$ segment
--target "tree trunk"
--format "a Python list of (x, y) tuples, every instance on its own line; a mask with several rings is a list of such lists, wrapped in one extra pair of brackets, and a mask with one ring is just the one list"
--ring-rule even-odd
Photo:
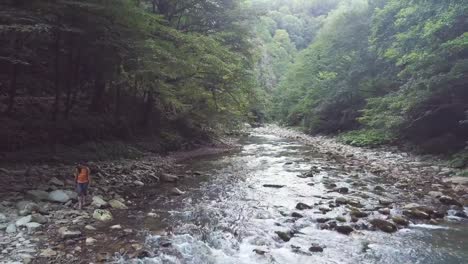
[(13, 63), (12, 66), (11, 78), (8, 97), (8, 106), (6, 112), (7, 115), (11, 115), (13, 112), (14, 105), (15, 101), (17, 85), (18, 65), (17, 63)]
[(105, 88), (106, 83), (103, 77), (103, 73), (98, 72), (95, 80), (94, 87), (94, 91), (93, 95), (89, 109), (89, 112), (94, 113), (101, 113), (103, 110), (103, 99)]
[(70, 40), (70, 49), (68, 59), (68, 65), (69, 63), (66, 85), (66, 91), (65, 108), (63, 114), (65, 119), (68, 119), (69, 110), (70, 106), (72, 89), (74, 73), (74, 62), (73, 58), (74, 52), (73, 38), (71, 35)]
[(71, 86), (70, 85), (70, 90), (67, 94), (67, 100), (65, 114), (65, 118), (68, 119), (71, 110), (73, 105), (74, 105), (76, 97), (76, 90), (80, 88), (80, 83), (81, 83), (79, 79), (80, 75), (79, 74), (80, 70), (81, 56), (81, 48), (78, 48), (78, 50), (74, 66), (72, 78), (73, 82)]
[(60, 67), (59, 63), (60, 55), (60, 41), (61, 35), (59, 30), (58, 28), (56, 32), (55, 45), (55, 59), (54, 63), (55, 67), (55, 79), (54, 83), (55, 91), (55, 98), (53, 108), (53, 112), (52, 119), (54, 123), (57, 121), (59, 109), (60, 108), (59, 103), (60, 105)]
[(145, 127), (149, 127), (150, 125), (150, 119), (152, 110), (154, 103), (154, 99), (153, 90), (151, 87), (149, 91), (147, 91), (147, 93), (146, 100), (144, 109), (143, 118), (143, 126)]

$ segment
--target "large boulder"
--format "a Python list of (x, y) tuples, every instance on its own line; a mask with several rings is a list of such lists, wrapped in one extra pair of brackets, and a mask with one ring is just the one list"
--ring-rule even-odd
[(49, 193), (43, 190), (29, 190), (26, 192), (26, 196), (31, 198), (31, 199), (35, 201), (39, 201), (48, 200)]
[(25, 216), (19, 219), (15, 222), (16, 226), (21, 227), (21, 226), (25, 226), (27, 223), (31, 222), (32, 218), (32, 216), (30, 215), (26, 216)]
[(30, 214), (33, 212), (41, 211), (39, 205), (33, 202), (29, 201), (19, 201), (16, 205), (17, 210), (18, 208), (19, 215), (23, 215), (22, 216)]
[(441, 196), (439, 199), (440, 202), (446, 205), (453, 205), (460, 206), (461, 208), (462, 204), (460, 202), (453, 198), (449, 196)]
[(61, 190), (57, 190), (50, 192), (48, 198), (49, 201), (64, 203), (65, 203), (71, 199), (70, 197), (65, 191)]
[(128, 209), (128, 207), (123, 203), (118, 200), (114, 199), (108, 202), (111, 207), (115, 209)]
[(15, 224), (9, 224), (6, 229), (5, 232), (9, 234), (14, 233), (16, 233), (17, 229)]
[(35, 213), (37, 214), (32, 214), (31, 217), (31, 222), (35, 222), (40, 224), (44, 224), (48, 222), (48, 221), (47, 217), (44, 216), (40, 214)]
[(28, 231), (28, 233), (32, 233), (34, 232), (42, 226), (40, 223), (32, 222), (28, 222), (30, 223), (26, 223), (25, 225)]
[(114, 218), (109, 210), (101, 209), (96, 209), (93, 213), (93, 218), (100, 221), (110, 221)]

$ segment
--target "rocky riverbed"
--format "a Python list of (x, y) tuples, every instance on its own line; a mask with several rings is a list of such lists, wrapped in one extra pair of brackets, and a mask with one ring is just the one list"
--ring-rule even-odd
[[(142, 260), (151, 263), (294, 263), (314, 260), (318, 263), (351, 263), (356, 260), (375, 264), (378, 259), (365, 255), (373, 251), (383, 255), (387, 253), (378, 249), (389, 241), (406, 241), (410, 246), (414, 241), (404, 235), (406, 231), (418, 226), (445, 229), (454, 224), (466, 231), (466, 206), (468, 202), (468, 178), (452, 176), (458, 172), (432, 157), (422, 157), (392, 149), (365, 149), (342, 145), (331, 138), (312, 137), (290, 130), (272, 126), (253, 130), (250, 136), (241, 139), (242, 148), (224, 155), (218, 155), (229, 148), (204, 149), (186, 153), (177, 153), (168, 157), (147, 157), (142, 160), (89, 163), (94, 177), (89, 204), (84, 210), (77, 210), (73, 188), (72, 166), (39, 166), (1, 169), (3, 182), (0, 209), (0, 262), (41, 263), (65, 263), (131, 261)], [(416, 259), (428, 259), (427, 263), (441, 263), (442, 257), (431, 258), (420, 252), (416, 242), (413, 254)], [(402, 251), (402, 258), (389, 258), (381, 263), (413, 260)], [(455, 254), (445, 259), (454, 264), (462, 256)], [(466, 242), (466, 238), (461, 238), (450, 238), (450, 243)], [(421, 246), (432, 247), (431, 241)], [(205, 156), (194, 161), (189, 158)]]
[(0, 263), (80, 263), (84, 260), (103, 262), (108, 262), (117, 254), (125, 254), (136, 257), (143, 252), (144, 231), (127, 228), (118, 221), (125, 221), (139, 213), (130, 210), (135, 207), (135, 201), (142, 197), (139, 192), (145, 190), (171, 182), (171, 186), (164, 186), (169, 195), (180, 195), (184, 193), (175, 186), (181, 177), (193, 177), (193, 172), (181, 172), (179, 162), (196, 157), (222, 153), (236, 148), (229, 140), (211, 147), (206, 147), (190, 151), (172, 153), (168, 156), (149, 156), (139, 160), (122, 160), (107, 162), (86, 162), (92, 173), (92, 181), (86, 207), (82, 210), (77, 210), (77, 196), (73, 179), (74, 165), (36, 165), (32, 166), (18, 165), (7, 168), (0, 168), (1, 187), (0, 196)]

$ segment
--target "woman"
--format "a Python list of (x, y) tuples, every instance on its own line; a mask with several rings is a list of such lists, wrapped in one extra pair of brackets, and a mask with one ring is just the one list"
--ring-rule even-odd
[(90, 184), (90, 170), (88, 167), (81, 165), (77, 165), (76, 167), (75, 180), (77, 188), (79, 209), (82, 209), (83, 205), (85, 204), (87, 192), (88, 189)]

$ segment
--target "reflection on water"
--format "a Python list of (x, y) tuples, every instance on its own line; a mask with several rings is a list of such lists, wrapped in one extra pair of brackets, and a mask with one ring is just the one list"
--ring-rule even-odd
[[(158, 201), (150, 206), (171, 209), (165, 220), (167, 226), (171, 226), (174, 235), (164, 236), (152, 235), (146, 240), (153, 248), (160, 248), (157, 257), (140, 260), (146, 263), (192, 263), (196, 264), (215, 263), (257, 263), (422, 263), (468, 263), (468, 231), (466, 223), (456, 222), (448, 222), (437, 228), (429, 225), (414, 225), (407, 229), (400, 229), (397, 233), (391, 234), (375, 231), (357, 231), (348, 236), (340, 234), (335, 231), (319, 229), (316, 219), (320, 217), (334, 217), (343, 215), (346, 209), (338, 207), (324, 215), (317, 208), (322, 205), (327, 205), (330, 200), (342, 195), (337, 193), (329, 193), (325, 184), (330, 182), (353, 189), (346, 177), (352, 173), (340, 171), (338, 164), (332, 164), (312, 152), (310, 147), (271, 135), (255, 134), (243, 139), (243, 149), (237, 153), (200, 160), (188, 165), (191, 169), (199, 171), (205, 176), (190, 184), (186, 195), (170, 200)], [(298, 202), (302, 202), (312, 205), (314, 209), (299, 211), (305, 217), (296, 219), (290, 216)], [(301, 178), (296, 176), (309, 170), (312, 165), (322, 169), (311, 178)], [(280, 239), (274, 231), (295, 232), (294, 236), (287, 243)], [(314, 242), (324, 248), (324, 252), (309, 252), (309, 248)], [(370, 198), (362, 200), (364, 204), (372, 205), (374, 194), (368, 193)], [(284, 185), (284, 188), (264, 188), (264, 184)], [(360, 175), (360, 179), (366, 184), (373, 181), (365, 175)], [(172, 244), (168, 247), (160, 247), (168, 241)]]

